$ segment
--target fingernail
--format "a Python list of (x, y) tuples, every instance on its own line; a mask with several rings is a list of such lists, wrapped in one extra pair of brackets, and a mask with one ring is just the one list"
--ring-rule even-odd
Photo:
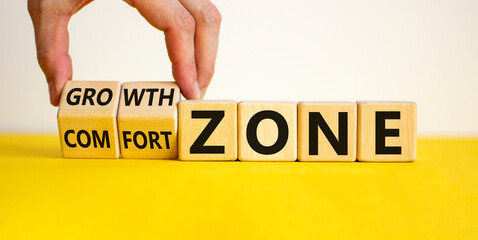
[(207, 88), (204, 88), (200, 89), (200, 98), (203, 99), (207, 90)]
[(52, 102), (56, 99), (57, 95), (57, 90), (54, 83), (53, 82), (49, 82), (51, 83), (48, 83), (49, 87), (50, 101)]

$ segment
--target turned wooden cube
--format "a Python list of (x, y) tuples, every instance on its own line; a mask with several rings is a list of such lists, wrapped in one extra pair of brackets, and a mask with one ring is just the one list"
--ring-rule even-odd
[(298, 161), (356, 161), (356, 142), (357, 108), (355, 102), (301, 102), (298, 106)]
[(238, 104), (238, 158), (242, 161), (295, 161), (297, 158), (297, 103), (288, 103), (272, 102), (268, 103), (262, 102), (242, 102)]
[(358, 147), (357, 158), (359, 161), (380, 162), (409, 162), (416, 160), (417, 132), (417, 107), (415, 103), (411, 102), (358, 102)]
[(122, 85), (118, 114), (118, 127), (121, 151), (123, 158), (144, 158), (173, 159), (177, 159), (177, 103), (180, 99), (180, 88), (173, 82), (127, 82)]
[(120, 82), (104, 81), (68, 81), (65, 85), (62, 94), (58, 111), (58, 119), (59, 131), (62, 151), (64, 158), (118, 158), (120, 154), (116, 120), (120, 90), (121, 86)]
[(181, 101), (178, 105), (179, 124), (178, 128), (179, 156), (179, 160), (193, 160), (212, 161), (217, 160), (224, 161), (237, 160), (237, 103), (233, 101), (210, 101), (192, 100), (190, 101)]

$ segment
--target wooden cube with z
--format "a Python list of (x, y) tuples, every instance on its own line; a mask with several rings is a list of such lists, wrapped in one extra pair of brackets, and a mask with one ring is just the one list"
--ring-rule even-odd
[(118, 158), (120, 154), (118, 142), (117, 123), (116, 118), (118, 106), (119, 95), (121, 86), (120, 82), (104, 81), (68, 81), (65, 85), (62, 94), (58, 111), (58, 121), (60, 138), (63, 156), (66, 158)]
[(359, 161), (382, 162), (409, 162), (416, 160), (417, 134), (417, 107), (415, 103), (411, 102), (358, 102), (358, 149), (357, 158)]
[(356, 139), (357, 111), (355, 102), (301, 102), (298, 106), (298, 161), (356, 161)]
[(200, 101), (194, 100), (192, 101), (182, 101), (178, 104), (179, 118), (179, 124), (178, 128), (179, 134), (179, 160), (204, 160), (208, 161), (221, 160), (237, 160), (237, 103), (233, 101)]
[(125, 82), (122, 87), (117, 120), (120, 141), (121, 151), (123, 158), (144, 158), (173, 159), (177, 159), (177, 104), (180, 99), (180, 88), (173, 82)]

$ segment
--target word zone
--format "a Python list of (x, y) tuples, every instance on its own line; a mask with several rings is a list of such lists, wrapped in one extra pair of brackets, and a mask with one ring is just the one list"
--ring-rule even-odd
[(144, 158), (212, 161), (216, 160), (269, 161), (377, 161), (403, 162), (416, 160), (416, 104), (411, 102), (312, 102), (290, 103), (215, 101), (204, 101), (198, 100), (180, 101), (180, 90), (174, 82), (129, 82), (125, 83), (105, 81), (68, 81), (64, 88), (58, 112), (58, 122), (63, 156), (67, 158), (120, 158)]

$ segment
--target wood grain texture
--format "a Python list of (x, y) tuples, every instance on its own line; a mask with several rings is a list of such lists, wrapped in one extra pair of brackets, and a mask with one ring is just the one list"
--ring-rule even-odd
[[(417, 107), (415, 103), (411, 102), (358, 102), (358, 145), (357, 158), (359, 161), (380, 162), (409, 162), (416, 160), (417, 122)], [(378, 146), (376, 139), (382, 142), (385, 137), (385, 147), (390, 148), (400, 148), (400, 153), (383, 153), (383, 146)], [(393, 133), (387, 133), (392, 135), (398, 130), (398, 136), (385, 136), (377, 135), (377, 129), (382, 129), (384, 128)], [(383, 122), (383, 116), (379, 118), (378, 112), (389, 114), (390, 112), (394, 113), (393, 117), (389, 116), (386, 118), (384, 126), (380, 127), (380, 122)], [(377, 128), (377, 122), (379, 125)]]
[(177, 104), (180, 99), (180, 88), (173, 82), (125, 82), (122, 87), (118, 113), (118, 127), (121, 151), (123, 158), (144, 158), (167, 159), (177, 159)]
[(116, 118), (118, 106), (119, 96), (121, 86), (120, 82), (106, 81), (68, 81), (65, 85), (63, 90), (57, 115), (62, 152), (65, 158), (118, 158), (120, 154), (118, 142), (118, 138)]
[[(357, 121), (357, 110), (355, 102), (302, 102), (298, 104), (298, 161), (356, 161)], [(314, 120), (313, 124), (317, 129), (316, 137), (317, 145), (313, 146), (309, 146), (309, 141), (311, 137), (309, 125), (310, 117), (311, 112), (315, 118), (319, 113), (327, 125), (329, 129), (333, 134), (333, 138), (337, 140), (337, 144), (343, 144), (345, 151), (341, 151), (337, 152), (322, 130)], [(342, 136), (339, 135), (339, 112), (341, 117), (345, 120), (341, 130)], [(316, 151), (311, 150), (313, 147)], [(342, 137), (346, 135), (346, 139)]]
[[(238, 104), (238, 156), (240, 161), (295, 161), (297, 158), (297, 104), (288, 102), (284, 103), (278, 102), (242, 102)], [(285, 130), (281, 130), (282, 133), (286, 133), (287, 137), (283, 146), (280, 150), (274, 153), (261, 153), (251, 147), (250, 137), (248, 140), (248, 135), (258, 135), (257, 136), (258, 145), (269, 149), (275, 145), (280, 141), (280, 133), (279, 129), (281, 124), (269, 118), (265, 118), (259, 122), (255, 129), (252, 128), (251, 134), (247, 133), (247, 129), (251, 122), (251, 118), (258, 116), (265, 112), (270, 113), (275, 116), (280, 115), (284, 120)]]
[[(211, 101), (192, 100), (188, 101), (183, 101), (179, 102), (178, 107), (179, 124), (178, 128), (179, 160), (219, 161), (232, 161), (237, 159), (237, 103), (233, 101)], [(208, 139), (205, 142), (197, 141), (202, 133)], [(207, 130), (205, 130), (208, 124), (212, 131), (210, 134), (206, 134)], [(216, 123), (215, 119), (220, 119), (220, 122)], [(193, 148), (193, 144), (199, 147)], [(195, 114), (193, 118), (193, 110)], [(198, 112), (202, 112), (199, 116)]]

